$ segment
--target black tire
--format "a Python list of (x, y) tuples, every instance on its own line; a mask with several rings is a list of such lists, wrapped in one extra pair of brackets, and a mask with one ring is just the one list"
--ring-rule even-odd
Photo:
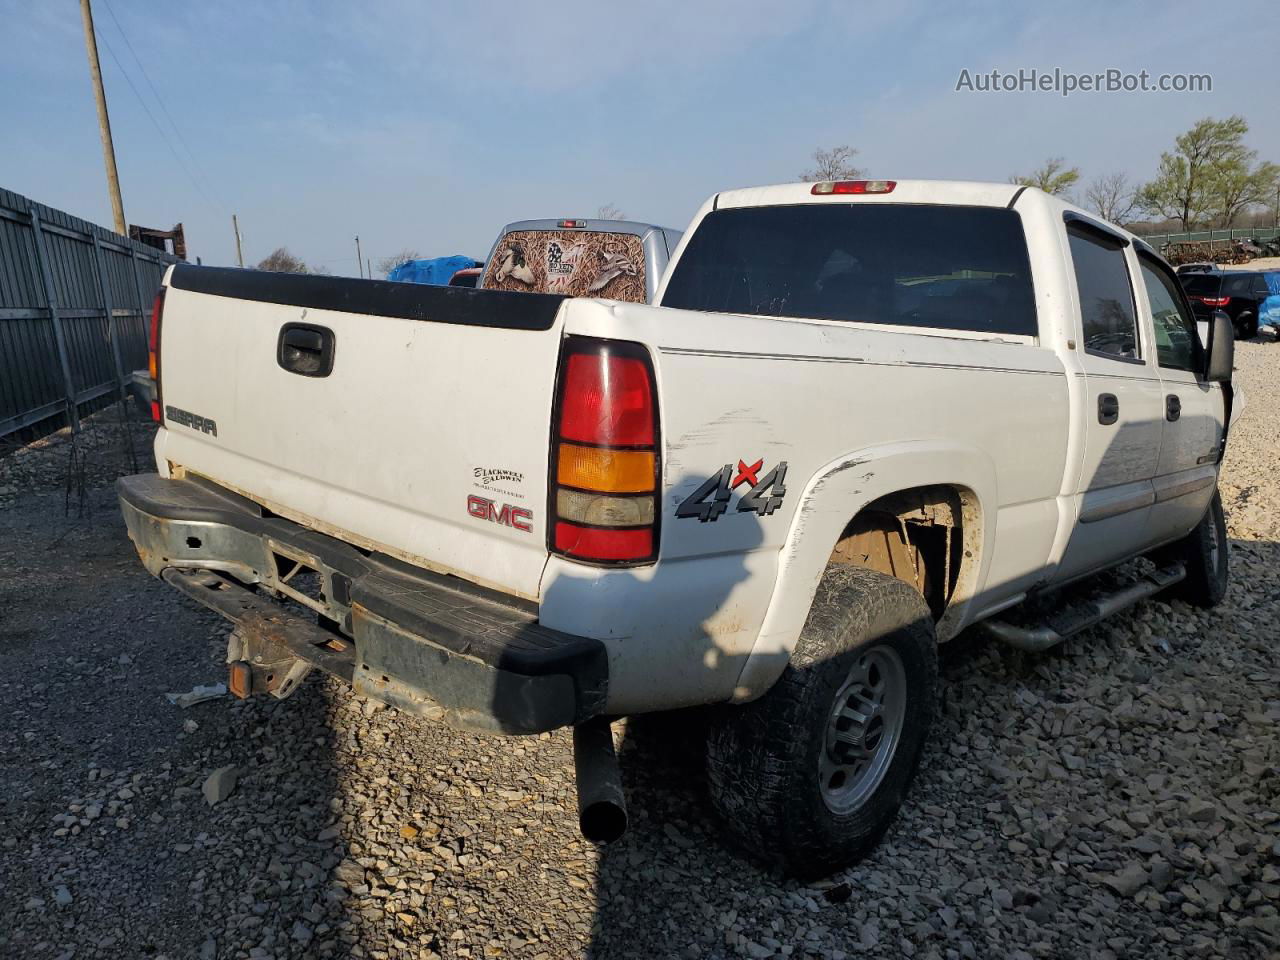
[(1259, 329), (1258, 320), (1254, 315), (1244, 314), (1237, 317), (1234, 325), (1236, 334), (1237, 341), (1254, 339), (1258, 335)]
[(1179, 599), (1196, 607), (1211, 608), (1220, 603), (1225, 596), (1229, 580), (1228, 538), (1220, 493), (1216, 491), (1205, 515), (1190, 534), (1181, 540), (1158, 551), (1154, 559), (1157, 563), (1178, 562), (1185, 565), (1187, 573), (1186, 578), (1160, 594), (1160, 599)]
[[(803, 880), (825, 876), (862, 858), (875, 846), (894, 819), (914, 777), (935, 710), (938, 650), (932, 618), (923, 597), (907, 583), (874, 571), (843, 564), (829, 564), (819, 586), (796, 649), (781, 678), (763, 697), (747, 705), (721, 707), (711, 719), (707, 742), (708, 778), (711, 798), (730, 837), (747, 852)], [(903, 691), (892, 722), (896, 727), (896, 746), (881, 762), (879, 781), (855, 779), (851, 787), (866, 782), (869, 793), (855, 807), (835, 813), (820, 778), (825, 764), (841, 763), (827, 746), (838, 698), (852, 708), (856, 694), (848, 684), (867, 663), (896, 657), (894, 688)], [(875, 715), (861, 730), (867, 743), (873, 743)]]

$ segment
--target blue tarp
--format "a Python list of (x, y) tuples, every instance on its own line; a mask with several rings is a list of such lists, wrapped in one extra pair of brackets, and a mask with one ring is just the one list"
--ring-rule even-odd
[(390, 281), (443, 285), (447, 285), (451, 277), (459, 270), (479, 266), (479, 262), (470, 257), (457, 255), (453, 256), (406, 261), (390, 271), (387, 277)]
[(1271, 295), (1261, 305), (1259, 311), (1259, 325), (1264, 326), (1272, 326), (1280, 335), (1280, 271), (1266, 271), (1264, 275)]

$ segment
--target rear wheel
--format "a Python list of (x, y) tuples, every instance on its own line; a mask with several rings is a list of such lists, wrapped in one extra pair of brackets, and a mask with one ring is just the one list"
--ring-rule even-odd
[(1244, 314), (1236, 318), (1235, 324), (1236, 340), (1251, 340), (1257, 336), (1259, 329), (1258, 321), (1255, 316), (1248, 314)]
[(710, 794), (729, 835), (748, 852), (801, 878), (821, 877), (856, 861), (872, 849), (894, 819), (915, 774), (933, 716), (937, 671), (936, 641), (930, 612), (922, 596), (908, 584), (872, 570), (835, 563), (827, 568), (792, 660), (774, 687), (757, 701), (740, 707), (723, 707), (713, 719), (707, 743)]
[(1182, 600), (1194, 606), (1209, 608), (1217, 605), (1224, 598), (1229, 580), (1228, 538), (1220, 493), (1216, 492), (1204, 517), (1187, 537), (1159, 551), (1155, 559), (1159, 562), (1179, 562), (1185, 566), (1187, 574), (1183, 580), (1161, 593), (1162, 598)]

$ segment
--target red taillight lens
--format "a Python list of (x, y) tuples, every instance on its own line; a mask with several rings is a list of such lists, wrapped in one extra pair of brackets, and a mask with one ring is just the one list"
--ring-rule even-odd
[(896, 186), (896, 181), (884, 180), (850, 180), (848, 181), (823, 181), (814, 184), (811, 189), (811, 195), (854, 194), (884, 194), (891, 193)]
[(155, 397), (151, 404), (152, 419), (156, 422), (163, 423), (163, 408), (160, 389), (160, 349), (162, 317), (166, 289), (162, 287), (155, 296), (151, 314), (148, 344), (148, 361), (149, 375), (154, 385)]
[(650, 562), (656, 558), (658, 519), (657, 503), (659, 478), (657, 405), (652, 364), (647, 350), (640, 344), (583, 337), (568, 337), (562, 355), (552, 436), (552, 458), (549, 497), (549, 549), (571, 558), (604, 564), (632, 564)]
[(564, 439), (599, 445), (620, 446), (652, 445), (654, 441), (654, 422), (651, 386), (647, 361), (602, 351), (595, 354), (574, 353), (567, 356), (563, 373), (564, 385), (561, 407), (560, 436)]
[(599, 561), (633, 561), (638, 557), (643, 558), (652, 555), (654, 531), (652, 527), (625, 529), (589, 528), (559, 520), (555, 524), (555, 546), (557, 551), (572, 557), (590, 558)]
[(1231, 297), (1200, 297), (1199, 300), (1205, 305), (1210, 307), (1219, 308), (1225, 307), (1229, 305)]

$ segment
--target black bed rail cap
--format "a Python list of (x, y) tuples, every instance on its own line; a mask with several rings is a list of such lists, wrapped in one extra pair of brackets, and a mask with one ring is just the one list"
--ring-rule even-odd
[(564, 297), (560, 295), (501, 291), (316, 275), (294, 274), (236, 268), (176, 264), (169, 280), (170, 287), (200, 294), (342, 312), (422, 321), (508, 329), (537, 331), (550, 329)]

